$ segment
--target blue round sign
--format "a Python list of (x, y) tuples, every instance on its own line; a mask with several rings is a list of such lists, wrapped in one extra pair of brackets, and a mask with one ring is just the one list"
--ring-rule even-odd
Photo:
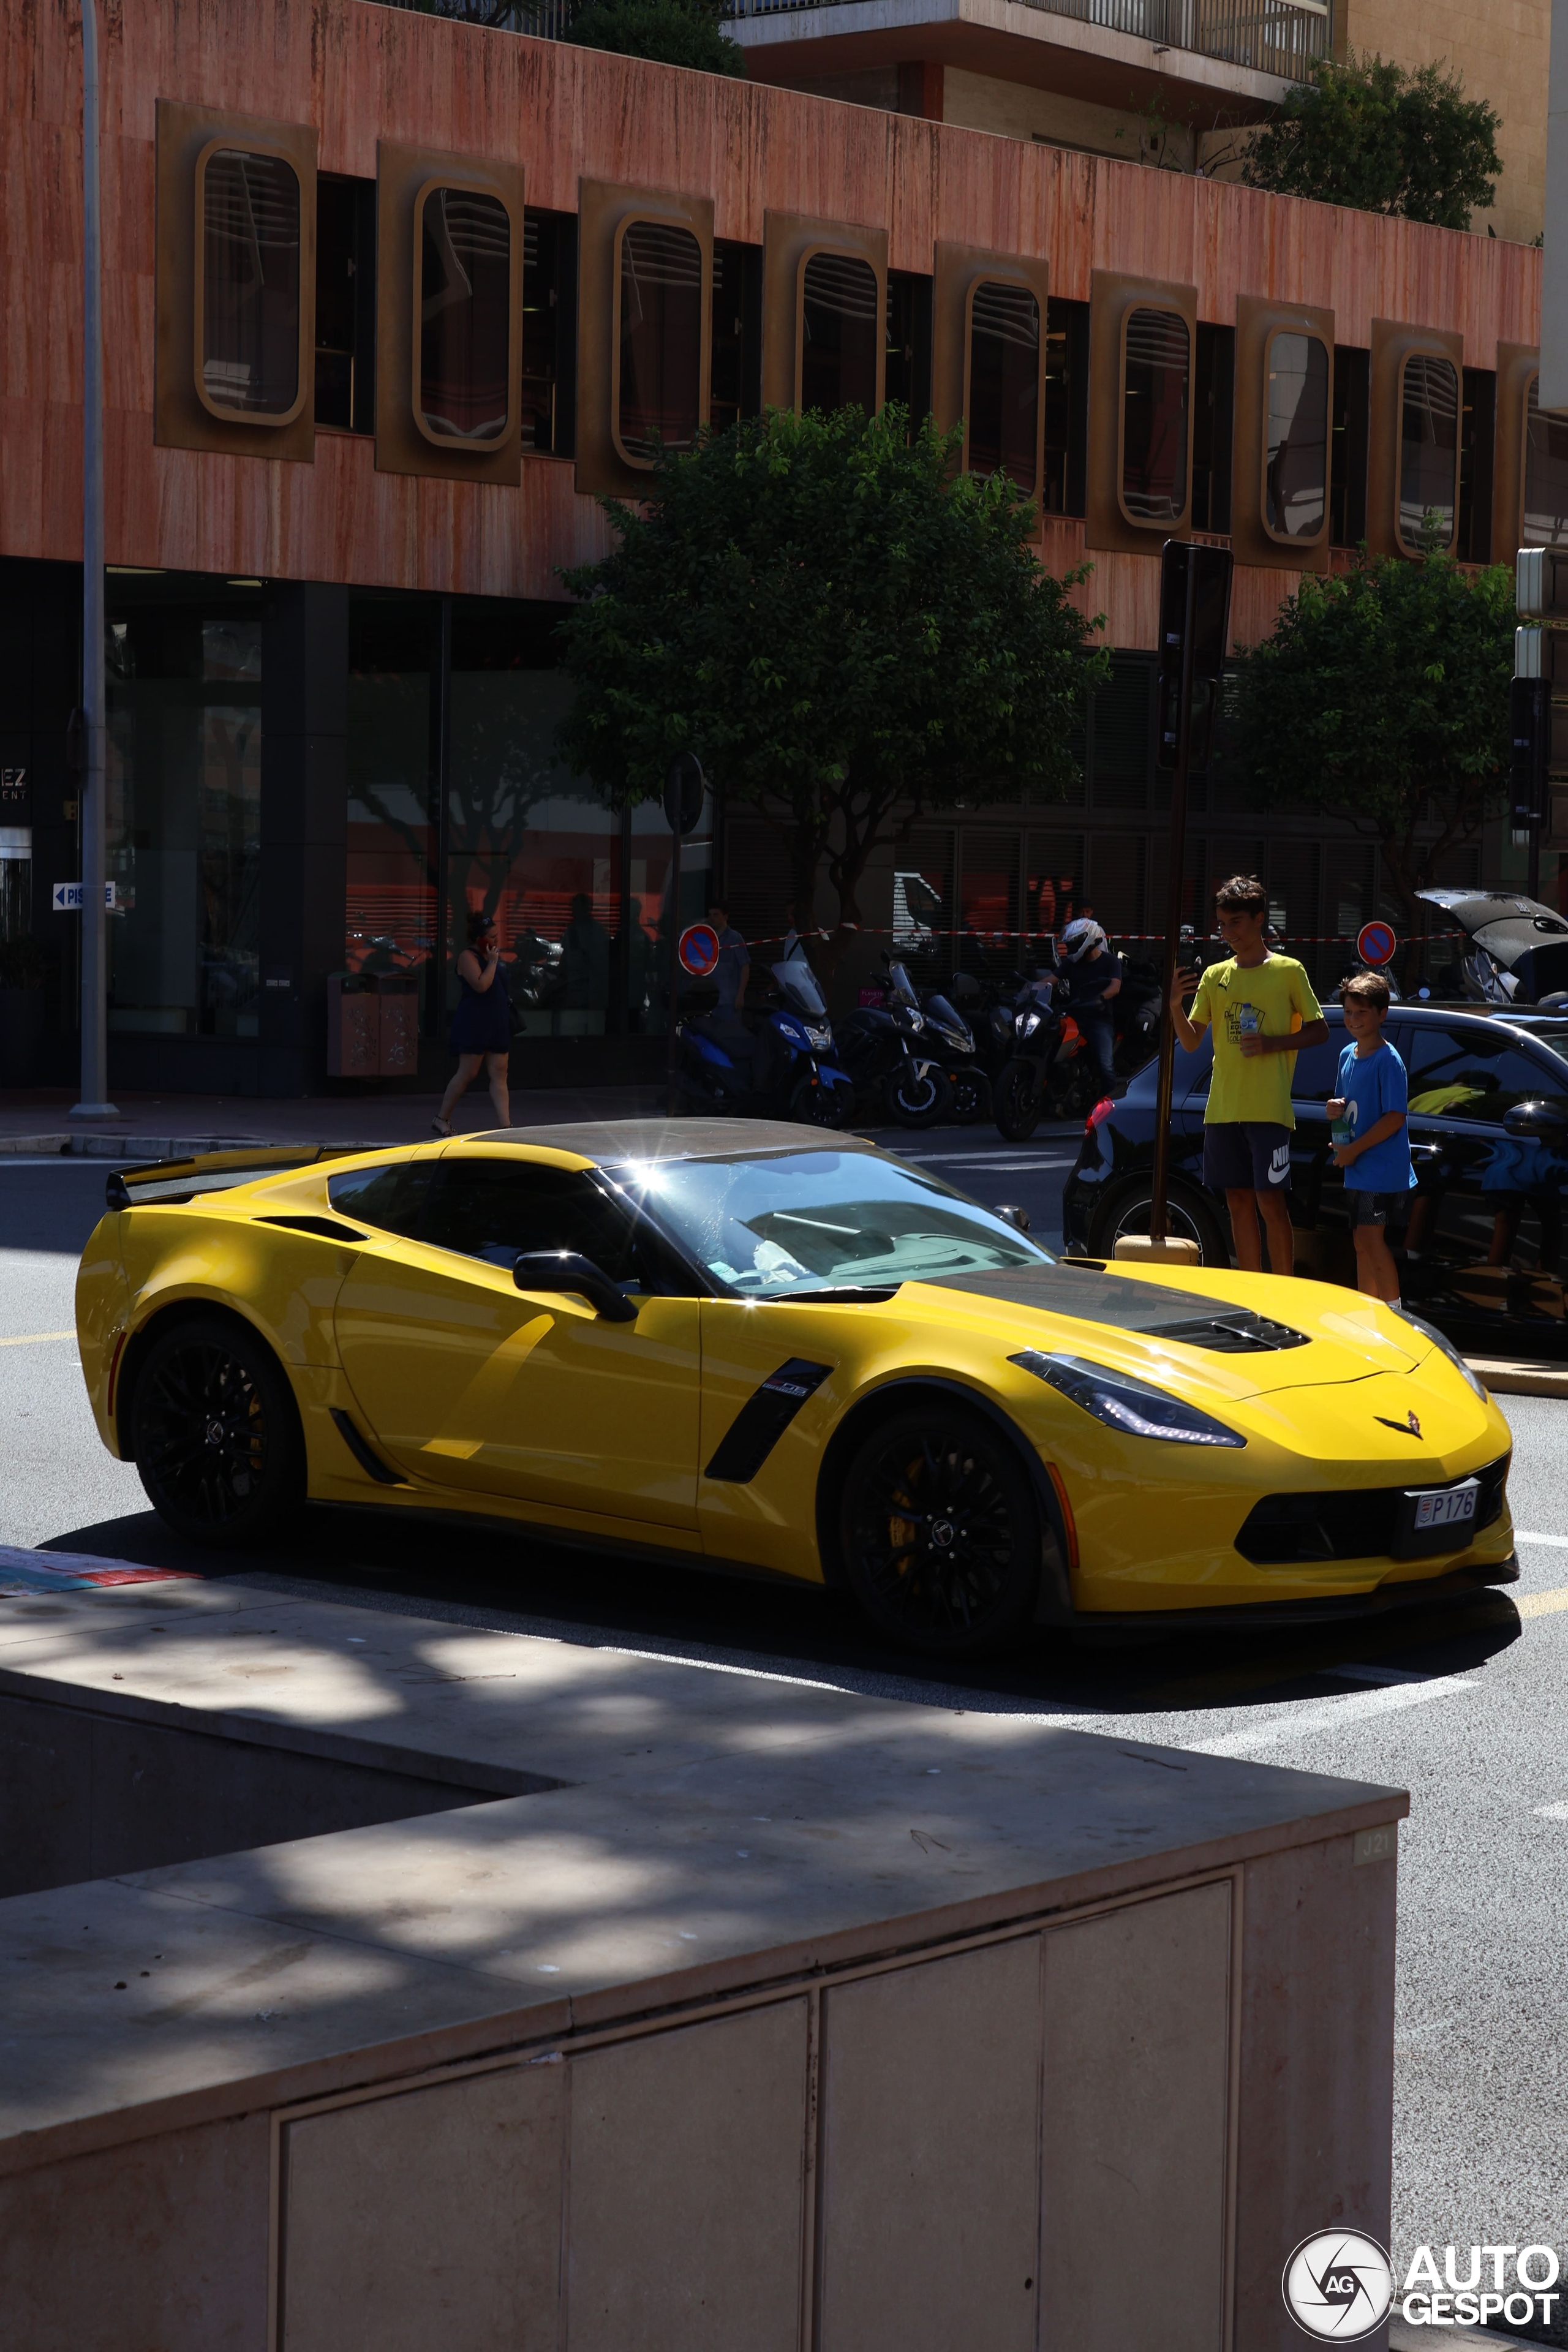
[(1397, 950), (1397, 938), (1391, 924), (1377, 919), (1363, 925), (1358, 935), (1356, 944), (1358, 954), (1364, 962), (1376, 968), (1391, 961)]
[(720, 952), (719, 937), (710, 924), (700, 922), (688, 927), (679, 937), (678, 951), (680, 963), (689, 975), (700, 979), (710, 976), (716, 966)]

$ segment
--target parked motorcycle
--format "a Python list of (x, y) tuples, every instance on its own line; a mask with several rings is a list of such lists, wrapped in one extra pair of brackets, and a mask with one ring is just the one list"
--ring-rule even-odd
[(1044, 1118), (1065, 1118), (1086, 1115), (1097, 1096), (1100, 1083), (1075, 1018), (1067, 1009), (1067, 985), (1049, 965), (1041, 965), (1031, 979), (1023, 980), (1013, 1003), (1013, 1054), (996, 1080), (994, 1091), (994, 1123), (1008, 1141), (1027, 1140)]
[(752, 1014), (716, 1013), (688, 1017), (678, 1024), (674, 1108), (723, 1115), (784, 1118), (830, 1129), (848, 1127), (855, 1111), (855, 1086), (839, 1063), (824, 1001), (814, 974), (803, 961), (795, 960), (771, 967), (778, 1001)]
[(1122, 987), (1113, 1003), (1116, 1035), (1113, 1066), (1119, 1076), (1129, 1079), (1158, 1054), (1163, 1013), (1163, 987), (1159, 970), (1152, 962), (1135, 962), (1123, 959)]
[(973, 1037), (955, 1012), (941, 999), (946, 1016), (929, 1019), (904, 964), (889, 961), (886, 1003), (880, 1006), (859, 1006), (835, 1025), (834, 1043), (842, 1067), (848, 1072), (868, 1118), (884, 1113), (895, 1123), (912, 1129), (926, 1129), (954, 1114), (954, 1088), (947, 1066), (961, 1036), (973, 1055)]

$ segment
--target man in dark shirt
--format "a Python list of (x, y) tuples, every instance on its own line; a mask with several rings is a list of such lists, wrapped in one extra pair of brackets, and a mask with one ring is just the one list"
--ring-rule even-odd
[(1110, 951), (1102, 927), (1087, 917), (1071, 921), (1061, 933), (1059, 961), (1068, 989), (1068, 1004), (1097, 1068), (1100, 1083), (1108, 1092), (1113, 1080), (1114, 1024), (1112, 1002), (1121, 991), (1122, 977), (1121, 959)]

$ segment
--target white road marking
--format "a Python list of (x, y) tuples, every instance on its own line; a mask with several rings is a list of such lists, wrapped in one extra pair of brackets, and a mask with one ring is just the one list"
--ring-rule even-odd
[(1559, 1801), (1533, 1809), (1536, 1816), (1544, 1820), (1557, 1822), (1568, 1822), (1568, 1800)]
[(1250, 1755), (1254, 1750), (1347, 1726), (1373, 1721), (1386, 1714), (1480, 1687), (1473, 1677), (1453, 1676), (1374, 1689), (1321, 1705), (1302, 1706), (1291, 1714), (1225, 1734), (1170, 1743), (1196, 1752), (1215, 1755)]
[(1523, 1531), (1515, 1529), (1515, 1543), (1530, 1543), (1557, 1549), (1568, 1549), (1568, 1536)]

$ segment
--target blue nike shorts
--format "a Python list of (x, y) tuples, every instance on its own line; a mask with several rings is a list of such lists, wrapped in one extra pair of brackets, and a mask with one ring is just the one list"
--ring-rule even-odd
[(1215, 1122), (1205, 1127), (1203, 1181), (1213, 1191), (1251, 1190), (1260, 1194), (1289, 1191), (1291, 1130), (1279, 1122)]

